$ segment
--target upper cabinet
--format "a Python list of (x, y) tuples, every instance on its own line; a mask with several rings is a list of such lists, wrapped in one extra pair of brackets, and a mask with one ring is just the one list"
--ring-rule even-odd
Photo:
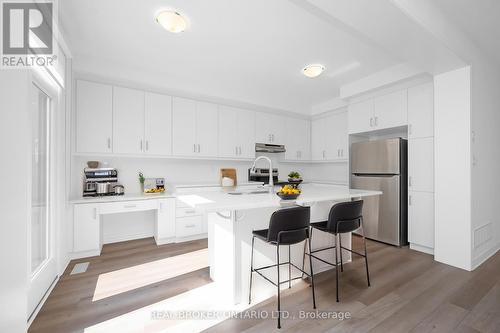
[(214, 104), (195, 101), (195, 100), (173, 97), (173, 154), (177, 156), (191, 156), (216, 157), (218, 152), (218, 140), (217, 131), (218, 125), (218, 106)]
[(433, 83), (429, 83), (413, 87), (408, 89), (408, 135), (409, 139), (430, 137), (434, 135), (434, 124), (433, 117), (434, 119), (433, 105), (434, 101), (433, 94)]
[(382, 129), (408, 125), (407, 124), (407, 90), (403, 90), (381, 96), (374, 99), (374, 115), (373, 124), (375, 129)]
[(255, 157), (255, 112), (224, 106), (220, 106), (219, 113), (219, 134), (218, 138), (219, 148), (219, 156), (226, 158), (239, 158), (250, 159)]
[(112, 112), (113, 90), (112, 86), (88, 81), (78, 80), (76, 83), (76, 151), (80, 153), (112, 153), (112, 137), (113, 117)]
[(389, 128), (407, 125), (407, 106), (408, 108), (407, 90), (402, 90), (396, 92), (384, 95), (361, 102), (349, 105), (348, 114), (348, 122), (349, 134), (360, 133)]
[(344, 160), (348, 158), (347, 112), (339, 112), (320, 118), (314, 119), (311, 124), (312, 152), (312, 160), (317, 161), (335, 161)]
[(285, 117), (274, 114), (258, 112), (256, 114), (256, 124), (259, 124), (256, 128), (256, 143), (275, 144), (279, 145), (285, 143)]
[(145, 97), (145, 153), (151, 155), (163, 155), (167, 156), (172, 154), (172, 97), (170, 96), (146, 92)]
[(286, 135), (285, 144), (286, 149), (285, 156), (285, 160), (292, 161), (306, 161), (311, 159), (310, 150), (311, 145), (310, 138), (310, 130), (311, 124), (309, 120), (287, 117), (285, 123), (285, 131)]
[(145, 95), (144, 91), (118, 87), (113, 87), (113, 153), (120, 153), (139, 154), (145, 151), (144, 132), (144, 105)]

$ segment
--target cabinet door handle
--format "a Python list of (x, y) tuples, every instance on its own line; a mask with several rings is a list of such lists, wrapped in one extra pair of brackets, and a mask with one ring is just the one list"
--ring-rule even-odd
[(141, 138), (140, 143), (140, 151), (143, 151), (143, 141)]
[(413, 196), (409, 195), (409, 202), (408, 203), (410, 207), (412, 204), (412, 197)]
[(373, 127), (373, 118), (370, 118), (370, 127)]
[(96, 206), (93, 210), (93, 219), (96, 220), (97, 218), (97, 210)]
[(145, 143), (146, 149), (147, 152), (149, 149), (149, 142), (147, 139)]
[(243, 154), (242, 153), (242, 150), (240, 145), (239, 150), (239, 155)]
[(375, 117), (374, 120), (374, 125), (377, 126), (378, 126), (378, 117)]
[(111, 149), (111, 138), (108, 137), (107, 139), (107, 143), (108, 149)]
[(159, 204), (159, 208), (160, 212), (163, 212), (163, 202), (160, 202)]
[(409, 176), (409, 185), (411, 188), (412, 184), (412, 178), (413, 177)]
[(188, 224), (190, 225), (185, 225), (186, 228), (193, 228), (197, 226), (194, 224)]
[(130, 204), (128, 205), (124, 205), (124, 208), (134, 208), (137, 206), (134, 204)]
[(322, 151), (323, 159), (325, 159), (325, 151), (324, 150)]

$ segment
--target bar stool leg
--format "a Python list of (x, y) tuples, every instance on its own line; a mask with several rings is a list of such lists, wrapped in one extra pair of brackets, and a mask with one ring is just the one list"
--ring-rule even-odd
[(250, 305), (251, 303), (251, 295), (252, 287), (253, 269), (253, 259), (254, 249), (254, 245), (255, 235), (253, 238), (252, 236), (251, 254), (251, 263), (249, 287), (249, 299), (248, 301)]
[(340, 233), (338, 238), (339, 240), (339, 246), (340, 258), (340, 262), (341, 272), (343, 272), (343, 264), (342, 247), (341, 239), (341, 235)]
[(278, 311), (278, 321), (277, 328), (280, 329), (281, 327), (281, 318), (280, 299), (280, 267), (279, 256), (280, 258), (279, 251), (279, 242), (276, 247), (277, 249), (277, 288), (278, 294), (277, 292), (278, 297), (278, 301), (277, 305)]
[(303, 256), (302, 273), (302, 279), (303, 279), (305, 274), (303, 273), (305, 266), (306, 249), (307, 244), (306, 240), (304, 241)]
[(291, 245), (288, 245), (288, 258), (289, 262), (288, 267), (288, 274), (289, 290), (291, 287)]
[(369, 287), (370, 285), (370, 279), (369, 274), (368, 261), (367, 254), (366, 243), (366, 239), (364, 235), (364, 231), (363, 227), (361, 227), (362, 233), (362, 235), (364, 247), (365, 263), (366, 268), (367, 282)]
[[(338, 252), (336, 247), (335, 250), (335, 259), (336, 281), (336, 301), (339, 302), (339, 283), (338, 260)], [(339, 234), (336, 234), (335, 236), (336, 240), (336, 245), (338, 240)]]
[[(311, 278), (312, 295), (313, 299), (313, 309), (316, 309), (315, 293), (314, 280), (314, 276), (312, 262), (312, 258), (310, 254), (309, 257), (310, 270)], [(308, 241), (309, 249), (309, 253), (311, 253), (311, 243), (310, 238), (305, 241)]]

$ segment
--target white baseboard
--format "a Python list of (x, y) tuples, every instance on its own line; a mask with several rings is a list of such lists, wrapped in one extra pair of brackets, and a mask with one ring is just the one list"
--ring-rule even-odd
[(60, 278), (59, 274), (54, 280), (49, 288), (46, 292), (41, 300), (31, 315), (28, 319), (27, 326), (29, 328), (38, 314), (47, 299), (55, 287)]
[(168, 244), (176, 242), (176, 241), (175, 237), (164, 238), (160, 239), (156, 238), (156, 235), (155, 237), (155, 241), (157, 245), (161, 245)]
[(209, 234), (205, 233), (204, 234), (192, 235), (193, 236), (180, 237), (176, 237), (175, 239), (175, 243), (180, 243), (190, 241), (207, 238)]
[(153, 237), (154, 235), (149, 232), (140, 232), (142, 233), (128, 234), (124, 234), (106, 235), (106, 238), (102, 240), (104, 244), (110, 244), (120, 242), (133, 240), (138, 239)]
[(421, 252), (432, 255), (434, 255), (434, 250), (435, 249), (424, 246), (412, 243), (409, 244), (410, 249)]
[[(88, 257), (99, 256), (101, 252), (100, 250), (90, 250), (92, 251), (73, 252), (69, 254), (70, 260), (72, 260), (79, 259)], [(69, 262), (68, 263), (69, 265)]]
[(471, 270), (475, 270), (478, 267), (488, 259), (497, 253), (500, 249), (500, 243), (499, 243), (495, 245), (497, 246), (493, 246), (489, 249), (483, 252), (477, 256), (472, 260)]

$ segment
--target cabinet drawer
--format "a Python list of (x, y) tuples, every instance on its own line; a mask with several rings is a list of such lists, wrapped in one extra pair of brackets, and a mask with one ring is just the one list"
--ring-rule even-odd
[(118, 213), (139, 211), (150, 210), (158, 209), (158, 200), (138, 200), (136, 201), (128, 201), (118, 202), (104, 203), (100, 205), (100, 214), (107, 214)]
[(176, 237), (180, 238), (199, 234), (203, 233), (202, 219), (203, 220), (202, 216), (191, 216), (189, 217), (176, 218)]
[(177, 207), (176, 210), (176, 217), (182, 217), (197, 216), (201, 216), (202, 214), (197, 211), (193, 208), (191, 207)]

